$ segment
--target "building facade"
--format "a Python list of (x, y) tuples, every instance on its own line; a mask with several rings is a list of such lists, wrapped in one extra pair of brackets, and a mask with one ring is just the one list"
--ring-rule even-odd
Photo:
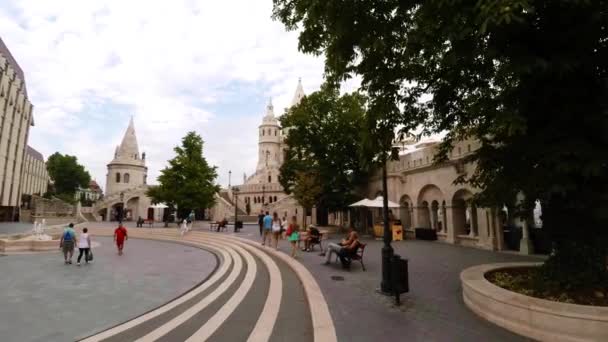
[(0, 221), (10, 221), (17, 220), (22, 191), (21, 187), (25, 155), (30, 126), (34, 125), (32, 112), (33, 106), (28, 98), (24, 74), (22, 70), (1, 38), (0, 41)]
[[(287, 195), (279, 182), (280, 168), (284, 161), (285, 139), (287, 132), (280, 127), (279, 121), (274, 112), (274, 107), (270, 101), (267, 106), (261, 123), (258, 127), (258, 160), (255, 172), (249, 176), (244, 175), (242, 184), (234, 186), (231, 188), (222, 190), (217, 198), (216, 206), (211, 211), (212, 219), (216, 220), (234, 215), (234, 202), (236, 197), (237, 206), (241, 215), (245, 213), (248, 206), (252, 215), (257, 215), (261, 210), (276, 211), (281, 217), (301, 214), (301, 210), (291, 196)], [(303, 89), (301, 80), (299, 80), (290, 106), (297, 105), (305, 95)], [(238, 196), (234, 196), (233, 189), (238, 189)]]
[(105, 221), (135, 220), (139, 217), (146, 219), (154, 219), (154, 210), (151, 206), (151, 200), (146, 194), (148, 189), (147, 178), (146, 156), (145, 152), (140, 155), (133, 119), (131, 118), (127, 129), (120, 145), (116, 147), (112, 161), (107, 166), (107, 170), (105, 194), (102, 201), (98, 201), (95, 205), (95, 211), (99, 217)]
[(103, 191), (95, 180), (91, 180), (88, 187), (83, 189), (78, 189), (75, 194), (75, 199), (80, 200), (84, 199), (84, 200), (93, 202), (97, 201), (103, 197)]
[(45, 161), (42, 154), (29, 146), (27, 146), (23, 167), (23, 172), (21, 184), (22, 194), (43, 196), (47, 191), (50, 180), (50, 176), (48, 174)]

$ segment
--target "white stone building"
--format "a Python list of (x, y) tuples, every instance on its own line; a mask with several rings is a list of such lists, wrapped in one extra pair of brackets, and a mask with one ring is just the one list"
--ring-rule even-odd
[[(239, 211), (239, 215), (244, 215), (248, 202), (251, 215), (256, 215), (262, 210), (275, 211), (282, 217), (296, 215), (301, 216), (302, 210), (293, 199), (285, 193), (279, 181), (280, 168), (284, 161), (285, 139), (287, 132), (283, 131), (275, 114), (273, 105), (270, 101), (258, 129), (258, 160), (255, 172), (249, 176), (244, 176), (243, 183), (221, 191), (218, 197), (215, 207), (211, 209), (211, 219), (217, 220), (234, 216), (234, 194), (233, 189), (238, 188), (237, 204)], [(297, 105), (305, 95), (300, 79), (290, 106)]]
[(50, 183), (50, 177), (48, 174), (44, 158), (42, 154), (29, 146), (27, 146), (26, 151), (23, 168), (23, 174), (21, 184), (22, 194), (43, 196), (47, 192), (49, 181)]
[(145, 156), (145, 152), (140, 155), (132, 117), (120, 145), (116, 147), (112, 161), (107, 166), (108, 172), (107, 174), (105, 192), (106, 194), (102, 201), (97, 202), (95, 206), (95, 212), (105, 221), (135, 220), (139, 217), (146, 219), (155, 219), (154, 210), (151, 206), (151, 200), (146, 194), (148, 189), (147, 180), (147, 170)]
[(23, 171), (23, 164), (28, 138), (30, 126), (35, 125), (32, 113), (34, 107), (29, 100), (26, 87), (24, 73), (2, 40), (0, 38), (0, 221), (12, 221), (17, 219), (22, 190), (21, 188)]

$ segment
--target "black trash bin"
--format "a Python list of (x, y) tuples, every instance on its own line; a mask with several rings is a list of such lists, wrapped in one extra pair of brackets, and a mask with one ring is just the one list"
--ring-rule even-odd
[(394, 255), (391, 264), (391, 274), (393, 291), (398, 294), (409, 292), (408, 262), (408, 259), (403, 259), (398, 255)]

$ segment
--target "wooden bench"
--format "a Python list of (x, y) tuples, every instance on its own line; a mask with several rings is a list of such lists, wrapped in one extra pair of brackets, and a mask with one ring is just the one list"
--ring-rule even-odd
[[(359, 261), (362, 267), (362, 271), (366, 271), (363, 260), (366, 244), (360, 243), (359, 244), (355, 253), (349, 256), (345, 256), (345, 258), (349, 260), (352, 264), (352, 261)], [(339, 256), (340, 255), (336, 254), (336, 262), (339, 261)]]
[(212, 231), (217, 231), (219, 227), (220, 232), (221, 231), (225, 231), (227, 229), (227, 225), (229, 224), (223, 224), (222, 226), (221, 222), (211, 222), (209, 226), (209, 230)]
[(148, 228), (152, 228), (153, 224), (154, 224), (154, 220), (152, 220), (146, 219), (148, 220), (144, 220), (143, 224), (146, 224), (150, 227)]
[[(315, 245), (319, 245), (322, 253), (324, 250), (322, 243), (322, 242), (324, 238), (324, 232), (319, 232), (318, 240), (313, 240), (309, 245), (310, 251), (313, 251)], [(301, 248), (301, 243), (305, 243), (305, 241), (308, 237), (308, 233), (306, 232), (301, 232), (300, 235), (300, 239), (298, 242), (298, 248)]]

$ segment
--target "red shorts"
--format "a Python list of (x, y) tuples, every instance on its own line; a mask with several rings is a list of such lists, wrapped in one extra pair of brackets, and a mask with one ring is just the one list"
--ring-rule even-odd
[(124, 240), (120, 239), (122, 240), (116, 240), (116, 244), (119, 249), (122, 249), (124, 245)]

